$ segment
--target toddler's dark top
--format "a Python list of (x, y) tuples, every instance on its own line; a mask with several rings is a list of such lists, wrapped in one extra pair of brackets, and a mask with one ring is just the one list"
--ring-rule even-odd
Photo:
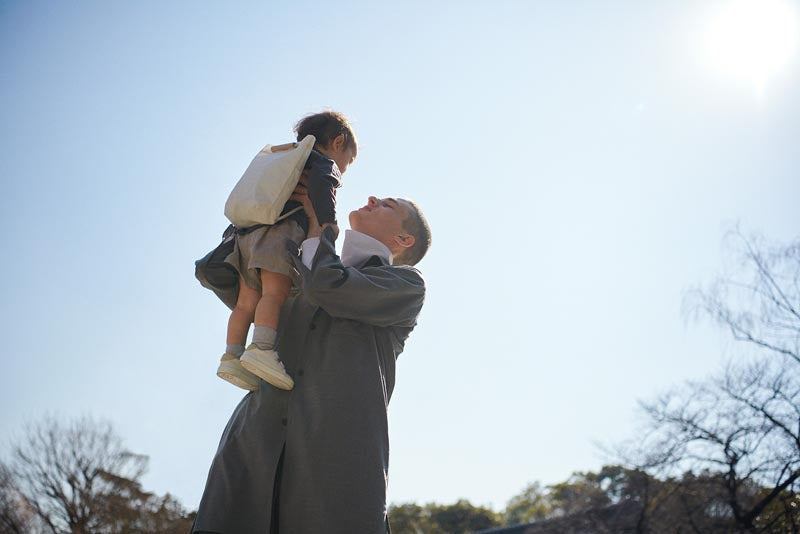
[[(336, 197), (336, 189), (340, 187), (342, 183), (341, 174), (335, 162), (313, 148), (306, 163), (308, 194), (320, 225), (327, 223), (337, 224), (335, 211)], [(302, 209), (286, 218), (295, 221), (308, 233), (309, 223), (308, 217)], [(297, 201), (289, 200), (283, 208), (282, 215), (303, 204)]]

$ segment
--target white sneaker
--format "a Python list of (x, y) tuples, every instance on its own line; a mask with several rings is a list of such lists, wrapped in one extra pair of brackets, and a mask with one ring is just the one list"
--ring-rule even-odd
[(221, 358), (217, 372), (217, 376), (227, 381), (236, 386), (249, 391), (257, 391), (259, 388), (259, 378), (255, 375), (242, 367), (239, 358), (226, 352)]
[(294, 385), (293, 379), (286, 373), (283, 363), (280, 360), (276, 351), (272, 350), (261, 350), (255, 344), (251, 344), (247, 348), (240, 360), (242, 367), (276, 387), (285, 390), (291, 390)]

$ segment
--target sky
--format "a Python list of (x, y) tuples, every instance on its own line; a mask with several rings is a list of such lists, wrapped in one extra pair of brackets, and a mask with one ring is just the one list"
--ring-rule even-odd
[(51, 413), (66, 419), (86, 414), (110, 420), (130, 450), (151, 457), (144, 488), (177, 496), (188, 509), (197, 507), (222, 429), (243, 393), (215, 376), (229, 311), (194, 279), (193, 262), (215, 247), (227, 223), (222, 211), (228, 193), (261, 146), (292, 141), (292, 125), (305, 114), (331, 108), (350, 116), (360, 141), (359, 154), (338, 194), (339, 219), (374, 195), (412, 198), (422, 207), (433, 229), (433, 248), (419, 265), (429, 289), (419, 323), (398, 361), (397, 382), (389, 410), (391, 453), (389, 501), (448, 502), (461, 498), (498, 509), (533, 480), (549, 485), (608, 463), (603, 448), (637, 436), (637, 403), (689, 379), (702, 379), (720, 367), (731, 347), (723, 331), (686, 318), (681, 306), (687, 289), (710, 282), (726, 262), (724, 237), (735, 225), (783, 243), (800, 236), (800, 58), (796, 37), (798, 2), (767, 0), (749, 17), (745, 0), (466, 2), (49, 2), (0, 0), (0, 211), (5, 255), (0, 267), (0, 329), (5, 353), (0, 363), (0, 458), (29, 423)]

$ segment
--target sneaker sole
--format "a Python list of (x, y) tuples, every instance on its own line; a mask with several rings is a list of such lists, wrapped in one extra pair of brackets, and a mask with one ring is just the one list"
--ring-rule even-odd
[(261, 357), (260, 355), (246, 352), (240, 359), (241, 366), (248, 371), (254, 374), (267, 382), (280, 389), (287, 390), (293, 389), (294, 383), (292, 378), (281, 368), (277, 366), (273, 362), (266, 358)]
[(238, 361), (221, 361), (216, 374), (224, 380), (240, 388), (250, 391), (257, 391), (259, 387), (258, 377), (244, 370)]

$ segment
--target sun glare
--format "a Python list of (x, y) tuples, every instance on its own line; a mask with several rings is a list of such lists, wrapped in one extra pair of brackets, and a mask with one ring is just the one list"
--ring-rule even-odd
[(713, 19), (706, 37), (706, 48), (713, 66), (729, 76), (752, 85), (759, 97), (763, 95), (769, 80), (784, 69), (794, 57), (798, 43), (798, 14), (793, 4), (785, 0), (731, 0), (725, 3)]

